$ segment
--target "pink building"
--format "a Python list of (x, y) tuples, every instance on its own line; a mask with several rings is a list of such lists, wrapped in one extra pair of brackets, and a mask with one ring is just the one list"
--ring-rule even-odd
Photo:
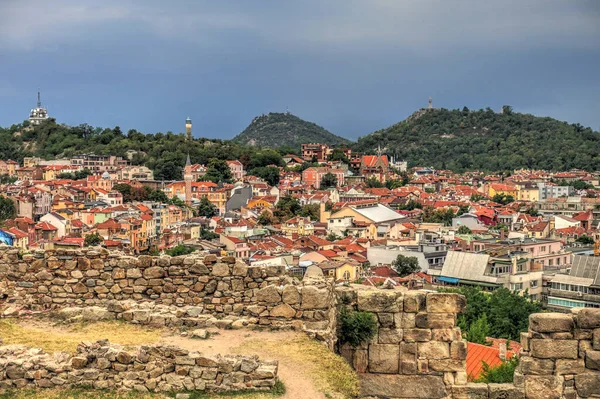
[(245, 174), (243, 166), (241, 162), (237, 160), (229, 160), (231, 161), (227, 161), (227, 163), (231, 171), (234, 180), (238, 181), (242, 179)]

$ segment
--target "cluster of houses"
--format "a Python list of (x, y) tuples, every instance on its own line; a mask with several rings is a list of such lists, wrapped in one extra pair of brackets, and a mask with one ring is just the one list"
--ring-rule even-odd
[[(285, 265), (291, 273), (301, 274), (307, 266), (316, 265), (336, 280), (374, 285), (433, 287), (473, 285), (488, 290), (505, 287), (540, 301), (557, 310), (579, 307), (600, 307), (600, 258), (598, 254), (600, 207), (599, 174), (576, 171), (558, 173), (522, 170), (507, 175), (487, 175), (474, 171), (461, 174), (424, 167), (407, 170), (404, 162), (395, 162), (385, 154), (361, 155), (343, 149), (345, 160), (332, 160), (333, 148), (315, 143), (302, 145), (301, 156), (293, 154), (283, 156), (287, 167), (280, 167), (280, 182), (273, 187), (259, 177), (248, 175), (239, 160), (227, 161), (235, 183), (228, 184), (199, 181), (208, 170), (205, 165), (187, 163), (182, 181), (156, 181), (148, 167), (128, 165), (127, 160), (111, 156), (81, 155), (67, 160), (49, 161), (27, 157), (22, 166), (13, 161), (0, 161), (0, 174), (12, 177), (14, 181), (1, 185), (1, 194), (15, 203), (16, 217), (5, 221), (0, 232), (0, 240), (23, 249), (83, 247), (87, 236), (98, 235), (103, 246), (133, 253), (159, 252), (181, 245), (204, 251), (232, 255), (252, 265)], [(147, 187), (161, 191), (169, 198), (179, 198), (179, 202), (136, 201), (124, 202), (123, 195), (112, 187), (124, 183), (137, 188)], [(399, 255), (416, 258), (420, 271), (402, 277), (392, 266)], [(195, 217), (194, 210), (204, 198), (214, 206), (214, 214)], [(294, 199), (300, 212), (282, 215), (279, 204)], [(86, 168), (92, 175), (76, 180), (59, 178), (60, 173), (75, 173)], [(322, 187), (322, 180), (327, 173), (335, 176), (335, 184)], [(400, 184), (384, 186), (386, 182), (405, 180)], [(310, 167), (294, 168), (310, 161)]]

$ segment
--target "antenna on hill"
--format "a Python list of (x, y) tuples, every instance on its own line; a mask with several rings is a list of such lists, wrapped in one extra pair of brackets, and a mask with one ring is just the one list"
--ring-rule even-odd
[(290, 114), (289, 107), (290, 106), (286, 106), (286, 114), (290, 115), (288, 114)]
[(41, 108), (41, 101), (40, 90), (38, 87), (37, 98), (37, 108)]

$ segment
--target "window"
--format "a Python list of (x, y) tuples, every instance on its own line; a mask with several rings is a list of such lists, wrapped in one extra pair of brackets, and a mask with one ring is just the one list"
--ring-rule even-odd
[(540, 252), (546, 252), (546, 246), (541, 246), (540, 248)]
[(511, 289), (514, 291), (522, 290), (523, 288), (523, 284), (521, 283), (515, 283), (511, 284)]
[(530, 287), (533, 288), (538, 287), (538, 280), (532, 280), (530, 283)]
[(551, 266), (553, 266), (553, 259), (549, 259), (548, 261), (548, 265)]

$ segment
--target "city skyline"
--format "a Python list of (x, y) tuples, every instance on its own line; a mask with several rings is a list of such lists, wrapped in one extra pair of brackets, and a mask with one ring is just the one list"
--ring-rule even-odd
[(12, 61), (3, 64), (0, 82), (0, 126), (23, 122), (35, 104), (36, 89), (41, 88), (43, 106), (60, 122), (72, 125), (84, 123), (104, 127), (120, 126), (124, 131), (133, 128), (146, 133), (161, 131), (185, 132), (185, 117), (194, 120), (194, 137), (231, 138), (241, 132), (255, 116), (270, 112), (290, 112), (351, 140), (398, 122), (426, 105), (431, 95), (435, 107), (480, 109), (488, 106), (497, 111), (505, 103), (514, 107), (515, 111), (551, 117), (600, 129), (598, 110), (600, 82), (594, 67), (600, 59), (600, 8), (590, 1), (567, 4), (557, 1), (534, 1), (524, 5), (514, 1), (493, 5), (464, 2), (452, 5), (434, 1), (416, 3), (383, 1), (315, 2), (294, 5), (266, 2), (253, 6), (239, 2), (224, 4), (177, 1), (165, 9), (157, 2), (133, 2), (123, 5), (109, 0), (98, 6), (67, 0), (50, 5), (36, 1), (25, 6), (16, 1), (0, 4), (0, 49)]

